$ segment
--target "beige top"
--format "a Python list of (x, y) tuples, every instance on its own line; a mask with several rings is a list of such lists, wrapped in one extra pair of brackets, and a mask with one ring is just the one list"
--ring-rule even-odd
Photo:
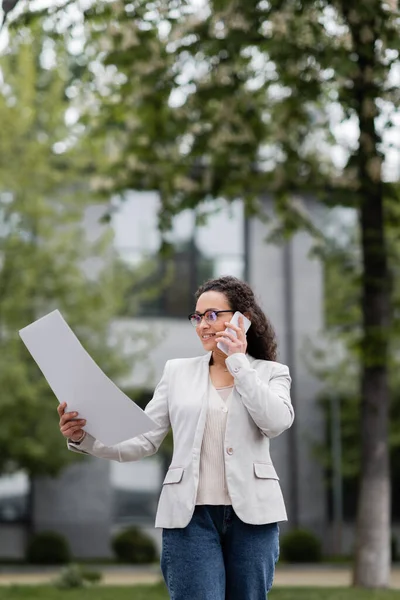
[(196, 503), (196, 505), (231, 505), (232, 503), (227, 489), (225, 473), (224, 448), (224, 442), (226, 425), (233, 385), (216, 389), (210, 379), (209, 384), (209, 396), (208, 409), (201, 450), (200, 459), (199, 482)]

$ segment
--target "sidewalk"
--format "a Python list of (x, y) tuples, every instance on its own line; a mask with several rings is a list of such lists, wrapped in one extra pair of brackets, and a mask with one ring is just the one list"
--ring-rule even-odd
[[(350, 567), (331, 565), (282, 565), (277, 568), (274, 585), (278, 587), (348, 587), (351, 582), (351, 571)], [(102, 585), (111, 586), (131, 586), (141, 584), (153, 584), (158, 582), (162, 577), (159, 567), (155, 565), (139, 567), (115, 566), (94, 565), (93, 568), (103, 573)], [(42, 568), (20, 567), (0, 567), (0, 586), (11, 585), (41, 585), (51, 583), (60, 572), (61, 568), (55, 567)], [(391, 588), (400, 590), (400, 566), (396, 566), (392, 571)]]
[[(85, 568), (96, 570), (103, 574), (101, 584), (112, 586), (127, 586), (143, 584), (151, 584), (158, 583), (162, 577), (160, 569), (158, 565), (132, 566), (114, 566), (94, 565), (85, 565)], [(45, 585), (53, 582), (56, 577), (61, 573), (63, 567), (41, 567), (19, 566), (0, 566), (0, 586), (13, 585)]]
[[(351, 567), (338, 565), (283, 565), (277, 568), (274, 581), (274, 585), (278, 587), (347, 587), (351, 585), (352, 577), (352, 572)], [(391, 581), (391, 589), (400, 589), (400, 567), (396, 565), (392, 570)]]

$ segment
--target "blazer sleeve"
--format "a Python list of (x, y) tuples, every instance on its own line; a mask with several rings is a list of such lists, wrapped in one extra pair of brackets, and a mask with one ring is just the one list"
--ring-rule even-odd
[(156, 388), (152, 399), (145, 408), (145, 413), (157, 423), (157, 428), (145, 434), (140, 435), (112, 446), (106, 446), (89, 434), (87, 432), (82, 442), (76, 444), (68, 440), (67, 444), (69, 450), (83, 454), (87, 454), (120, 462), (136, 461), (147, 456), (155, 454), (170, 429), (170, 424), (168, 402), (168, 383), (169, 361), (165, 365), (162, 377)]
[(226, 364), (235, 381), (235, 386), (241, 397), (243, 403), (251, 417), (262, 433), (270, 438), (276, 437), (292, 425), (294, 418), (294, 412), (290, 397), (291, 378), (289, 374), (289, 368), (285, 365), (275, 363), (275, 368), (271, 376), (266, 380), (254, 369), (245, 354), (236, 353), (229, 356), (226, 360)]

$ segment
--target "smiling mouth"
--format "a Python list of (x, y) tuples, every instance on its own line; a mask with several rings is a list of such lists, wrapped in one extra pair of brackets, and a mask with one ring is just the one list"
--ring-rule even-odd
[(201, 336), (202, 338), (202, 340), (206, 341), (216, 336), (214, 335), (216, 334), (209, 334)]

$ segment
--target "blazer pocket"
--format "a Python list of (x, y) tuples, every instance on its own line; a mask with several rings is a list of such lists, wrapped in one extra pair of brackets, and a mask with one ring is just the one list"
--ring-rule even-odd
[(254, 463), (254, 473), (257, 478), (267, 479), (271, 479), (280, 480), (273, 465), (268, 463)]
[(168, 484), (179, 483), (181, 480), (183, 475), (184, 469), (180, 467), (176, 468), (170, 468), (167, 473), (163, 482), (163, 486), (164, 484)]

